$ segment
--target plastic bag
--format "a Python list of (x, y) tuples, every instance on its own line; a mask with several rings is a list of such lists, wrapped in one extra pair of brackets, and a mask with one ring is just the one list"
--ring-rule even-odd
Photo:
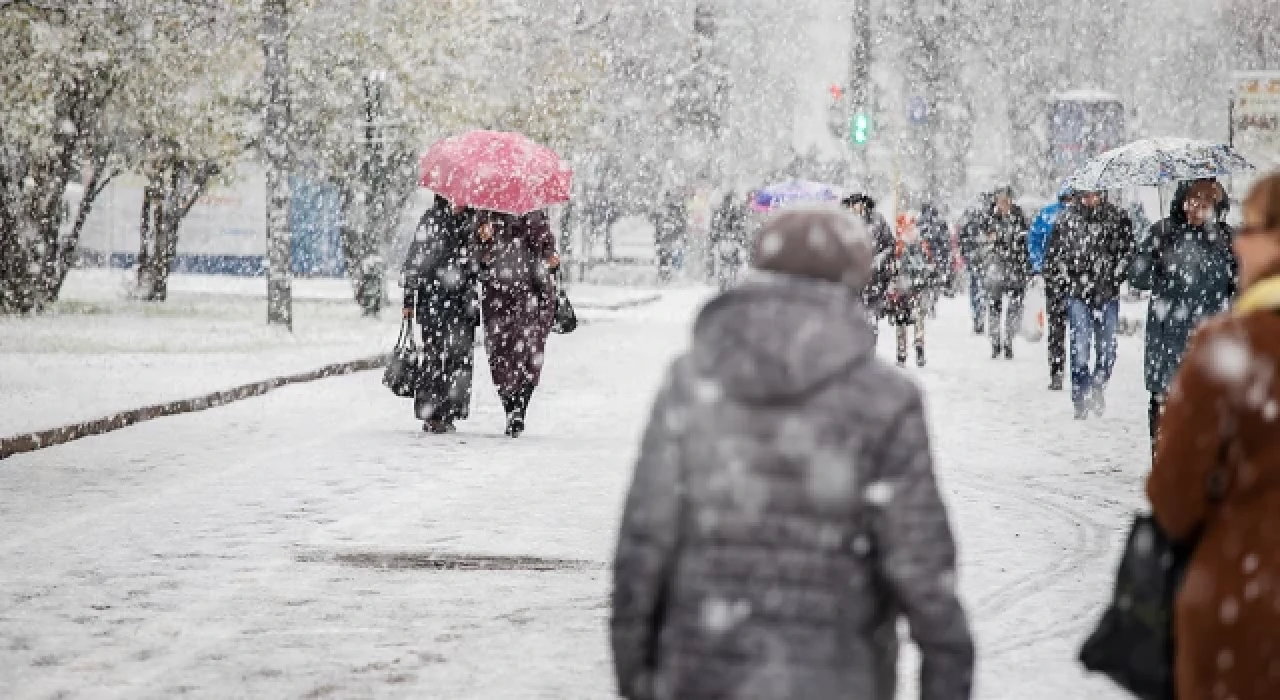
[(1027, 289), (1020, 321), (1019, 336), (1030, 342), (1038, 342), (1044, 337), (1046, 321), (1046, 299), (1043, 279), (1038, 276), (1032, 279)]

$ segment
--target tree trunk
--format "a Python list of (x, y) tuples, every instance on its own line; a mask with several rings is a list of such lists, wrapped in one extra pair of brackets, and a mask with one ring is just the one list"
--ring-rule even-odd
[(291, 116), (288, 77), (287, 35), (288, 31), (287, 0), (262, 0), (263, 22), (262, 40), (265, 60), (264, 65), (265, 117), (263, 131), (263, 147), (266, 163), (267, 195), (267, 320), (270, 325), (282, 325), (292, 331), (291, 264), (292, 241), (290, 215), (290, 154), (289, 129)]
[[(113, 87), (110, 77), (98, 71), (71, 77), (57, 87), (53, 97), (54, 111), (53, 147), (47, 153), (18, 152), (0, 160), (0, 273), (0, 314), (41, 312), (55, 301), (75, 247), (60, 238), (65, 212), (64, 198), (69, 184), (76, 171), (77, 158), (99, 140), (98, 120), (103, 106)], [(81, 213), (86, 216), (96, 194), (86, 190)]]
[(160, 170), (153, 174), (144, 192), (140, 230), (141, 245), (137, 269), (139, 298), (146, 301), (162, 302), (167, 300), (167, 284), (175, 260), (181, 224), (205, 189), (208, 181), (220, 170), (215, 163), (193, 163), (176, 159), (167, 159), (160, 164)]

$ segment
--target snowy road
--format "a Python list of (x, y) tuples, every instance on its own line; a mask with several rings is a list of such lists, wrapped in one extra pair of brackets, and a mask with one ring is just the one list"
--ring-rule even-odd
[[(669, 359), (684, 346), (700, 293), (672, 292), (656, 304), (595, 319), (574, 335), (552, 339), (544, 391), (535, 399), (528, 436), (515, 442), (501, 438), (501, 412), (486, 380), (477, 386), (479, 402), (462, 434), (440, 438), (419, 434), (406, 403), (389, 396), (372, 373), (301, 386), (201, 414), (170, 418), (0, 462), (0, 698), (153, 698), (180, 695), (207, 698), (609, 698), (611, 685), (605, 629), (609, 561), (620, 502), (650, 397)], [(1147, 464), (1140, 339), (1124, 338), (1107, 420), (1074, 423), (1066, 395), (1047, 393), (1043, 345), (1020, 345), (1016, 361), (991, 361), (985, 340), (968, 334), (962, 302), (949, 299), (930, 330), (931, 365), (917, 374), (926, 388), (942, 482), (959, 533), (963, 559), (961, 584), (980, 643), (978, 698), (1120, 699), (1118, 692), (1078, 672), (1074, 653), (1108, 591), (1117, 548), (1137, 506)], [(427, 554), (454, 556), (455, 568), (423, 567)]]

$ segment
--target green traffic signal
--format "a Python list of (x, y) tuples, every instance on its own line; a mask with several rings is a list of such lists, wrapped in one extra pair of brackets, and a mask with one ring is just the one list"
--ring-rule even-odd
[(871, 123), (869, 115), (865, 112), (860, 111), (855, 113), (851, 121), (850, 128), (850, 138), (853, 143), (860, 146), (868, 143), (870, 135)]

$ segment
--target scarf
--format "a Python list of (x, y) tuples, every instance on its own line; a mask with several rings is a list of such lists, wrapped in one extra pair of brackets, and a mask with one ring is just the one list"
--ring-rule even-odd
[(1266, 278), (1254, 284), (1240, 296), (1235, 305), (1234, 311), (1235, 315), (1240, 316), (1259, 311), (1280, 310), (1280, 273)]

